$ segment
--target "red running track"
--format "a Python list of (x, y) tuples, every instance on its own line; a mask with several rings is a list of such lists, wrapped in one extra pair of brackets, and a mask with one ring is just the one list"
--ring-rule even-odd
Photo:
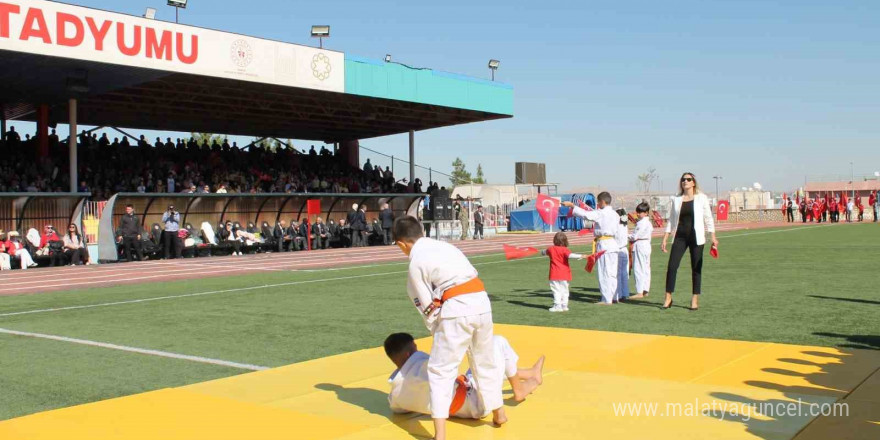
[[(4, 286), (0, 296), (35, 294), (54, 291), (106, 287), (133, 284), (255, 273), (263, 271), (297, 271), (320, 270), (406, 261), (405, 255), (395, 246), (336, 249), (306, 252), (265, 253), (249, 255), (150, 261), (86, 266), (71, 266), (25, 270), (3, 271), (0, 275), (0, 282)], [(452, 242), (467, 255), (502, 253), (502, 244), (521, 246), (546, 247), (552, 243), (552, 234), (531, 234), (527, 235), (506, 235), (478, 241), (473, 240)], [(723, 224), (716, 227), (719, 232), (776, 227), (790, 225), (783, 223), (754, 223), (750, 224)], [(592, 235), (578, 237), (576, 233), (569, 233), (570, 245), (585, 245), (591, 242)], [(662, 231), (655, 231), (655, 235), (662, 235)]]

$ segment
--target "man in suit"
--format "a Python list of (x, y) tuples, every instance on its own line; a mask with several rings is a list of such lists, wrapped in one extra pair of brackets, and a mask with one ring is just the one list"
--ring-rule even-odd
[(380, 213), (381, 224), (383, 237), (383, 244), (388, 245), (392, 244), (391, 241), (391, 229), (393, 225), (394, 219), (393, 213), (390, 208), (388, 203), (384, 203), (382, 207), (382, 211)]
[(307, 221), (302, 221), (299, 225), (298, 235), (302, 240), (302, 249), (308, 249), (310, 245), (308, 241), (306, 241), (310, 239), (310, 229)]
[(350, 235), (350, 247), (359, 247), (361, 239), (361, 232), (360, 232), (363, 228), (359, 226), (359, 208), (358, 204), (352, 204), (352, 210), (348, 213), (346, 221), (349, 227)]
[(275, 242), (274, 245), (277, 252), (283, 252), (284, 248), (285, 228), (283, 220), (279, 220), (276, 224), (272, 232), (272, 236)]
[(350, 224), (346, 222), (346, 219), (340, 219), (338, 225), (339, 233), (340, 247), (347, 248), (351, 247), (351, 235)]
[(473, 239), (475, 240), (484, 238), (483, 233), (483, 225), (484, 219), (482, 210), (482, 206), (477, 206), (476, 210), (474, 214), (474, 234)]
[(300, 227), (295, 220), (291, 220), (287, 233), (289, 237), (290, 241), (290, 251), (299, 251), (305, 249), (305, 242), (303, 236), (300, 235)]
[(367, 227), (366, 210), (365, 206), (361, 205), (355, 216), (356, 223), (352, 223), (351, 227), (353, 232), (352, 235), (357, 237), (358, 242), (351, 245), (354, 247), (364, 247), (368, 244), (366, 243), (367, 231)]
[(312, 249), (327, 249), (330, 240), (330, 236), (329, 231), (327, 227), (323, 222), (322, 217), (317, 217), (316, 222), (312, 227), (312, 234), (314, 238), (312, 242)]

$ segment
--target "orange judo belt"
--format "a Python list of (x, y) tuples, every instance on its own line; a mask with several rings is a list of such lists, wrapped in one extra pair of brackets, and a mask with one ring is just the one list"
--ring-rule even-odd
[(438, 307), (450, 299), (462, 295), (482, 292), (486, 290), (483, 283), (479, 278), (475, 278), (463, 283), (452, 287), (444, 291), (441, 299), (437, 300), (438, 299), (433, 300), (434, 306)]
[(449, 416), (451, 417), (463, 407), (466, 400), (468, 387), (466, 377), (463, 375), (459, 375), (456, 379), (455, 383), (456, 385), (453, 398), (449, 410)]

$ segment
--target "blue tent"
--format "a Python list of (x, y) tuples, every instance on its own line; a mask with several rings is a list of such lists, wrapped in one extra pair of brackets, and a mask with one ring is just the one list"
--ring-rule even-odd
[[(549, 231), (550, 227), (543, 222), (535, 207), (536, 201), (532, 200), (527, 202), (517, 209), (510, 213), (510, 231)], [(561, 206), (558, 219), (552, 230), (578, 231), (584, 227), (582, 218), (568, 217), (569, 209)], [(592, 194), (588, 193), (586, 194), (565, 194), (560, 196), (561, 201), (570, 201), (577, 205), (582, 201), (590, 207), (595, 208), (595, 198)]]

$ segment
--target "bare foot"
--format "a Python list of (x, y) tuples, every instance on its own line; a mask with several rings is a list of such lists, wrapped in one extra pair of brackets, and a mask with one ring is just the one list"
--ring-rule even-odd
[(644, 298), (644, 295), (640, 293), (640, 294), (633, 295), (628, 298), (632, 299), (639, 299)]
[(543, 369), (545, 358), (545, 356), (541, 356), (533, 367), (533, 370), (536, 372), (535, 379), (539, 386), (543, 383)]
[(504, 408), (503, 407), (493, 411), (493, 423), (496, 427), (500, 427), (508, 421)]
[(612, 305), (612, 303), (600, 302), (599, 302), (595, 304), (600, 305), (608, 306)]

